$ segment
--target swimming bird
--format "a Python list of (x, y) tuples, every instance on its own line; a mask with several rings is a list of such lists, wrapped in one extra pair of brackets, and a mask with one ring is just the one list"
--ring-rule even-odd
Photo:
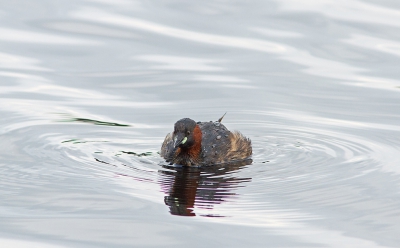
[(174, 131), (166, 136), (161, 148), (160, 155), (172, 164), (176, 164), (186, 166), (203, 166), (234, 162), (251, 158), (252, 152), (251, 140), (247, 138), (237, 131), (230, 132), (221, 122), (224, 116), (215, 122), (196, 122), (189, 118), (184, 118), (177, 121), (174, 126)]

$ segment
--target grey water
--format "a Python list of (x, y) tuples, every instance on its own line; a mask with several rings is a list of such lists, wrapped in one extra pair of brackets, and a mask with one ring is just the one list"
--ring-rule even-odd
[[(103, 0), (37, 1), (12, 0), (0, 3), (0, 247), (400, 247), (400, 239), (400, 2), (391, 0), (363, 0), (341, 1), (322, 0), (180, 1)], [(251, 139), (253, 146), (253, 163), (203, 168), (185, 168), (169, 166), (158, 155), (162, 141), (178, 119), (186, 117), (199, 121), (215, 121), (227, 112), (223, 124), (231, 130), (238, 130)]]

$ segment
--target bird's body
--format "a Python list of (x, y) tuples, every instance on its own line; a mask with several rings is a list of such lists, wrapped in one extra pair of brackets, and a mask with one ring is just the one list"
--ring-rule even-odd
[(210, 165), (233, 162), (251, 158), (252, 152), (251, 141), (240, 133), (236, 131), (230, 132), (220, 121), (214, 122), (195, 122), (188, 118), (184, 118), (175, 123), (174, 132), (167, 135), (162, 145), (160, 154), (168, 162), (185, 166), (201, 166)]

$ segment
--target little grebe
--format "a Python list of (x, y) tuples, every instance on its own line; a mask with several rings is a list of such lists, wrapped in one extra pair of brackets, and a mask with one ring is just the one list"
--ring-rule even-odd
[(222, 117), (216, 122), (196, 122), (188, 118), (183, 118), (175, 123), (173, 132), (167, 135), (162, 145), (160, 154), (168, 162), (185, 166), (197, 166), (210, 165), (233, 162), (240, 160), (249, 159), (252, 153), (251, 141), (239, 132), (235, 131), (231, 132), (221, 123)]

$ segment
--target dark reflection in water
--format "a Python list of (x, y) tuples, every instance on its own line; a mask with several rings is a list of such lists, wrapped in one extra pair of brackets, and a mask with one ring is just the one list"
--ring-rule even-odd
[(80, 118), (74, 117), (70, 115), (66, 114), (62, 114), (60, 115), (64, 118), (59, 122), (76, 122), (87, 123), (97, 125), (105, 126), (124, 127), (130, 127), (130, 125), (113, 122), (109, 122), (97, 120), (86, 118)]
[(113, 122), (107, 122), (103, 121), (95, 120), (84, 118), (73, 118), (68, 121), (73, 122), (77, 122), (90, 123), (96, 125), (112, 126), (129, 127), (130, 125), (125, 124), (121, 124)]
[[(161, 186), (163, 191), (168, 195), (164, 197), (164, 202), (169, 207), (171, 215), (192, 216), (196, 216), (195, 208), (209, 209), (213, 209), (215, 204), (219, 204), (236, 195), (232, 190), (239, 187), (241, 183), (251, 181), (251, 178), (239, 178), (235, 172), (252, 163), (252, 159), (231, 164), (227, 164), (209, 167), (177, 167), (162, 165), (169, 171), (159, 170), (159, 173), (163, 176), (161, 180)], [(208, 214), (207, 217), (224, 217), (224, 216), (213, 214)]]

